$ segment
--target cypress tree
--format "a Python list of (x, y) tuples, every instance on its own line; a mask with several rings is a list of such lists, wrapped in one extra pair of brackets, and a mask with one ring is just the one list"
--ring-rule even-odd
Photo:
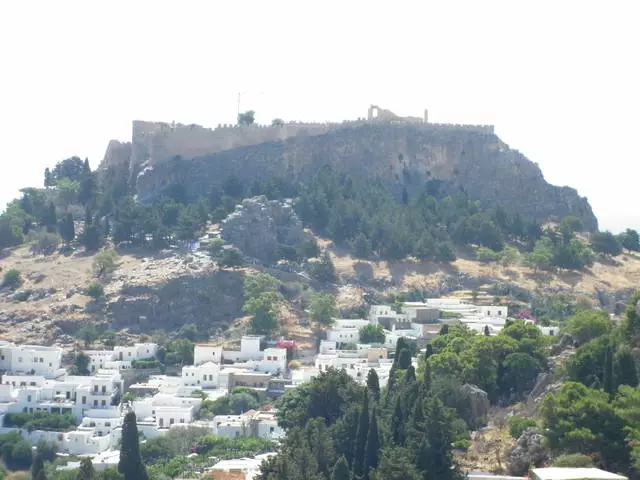
[(72, 213), (68, 213), (60, 220), (59, 231), (62, 238), (67, 244), (71, 242), (75, 237), (75, 228)]
[(46, 480), (44, 469), (44, 463), (43, 459), (42, 454), (38, 452), (35, 456), (34, 460), (31, 467), (31, 476), (33, 480)]
[(351, 477), (348, 464), (343, 454), (337, 461), (332, 470), (331, 476), (331, 480), (350, 480)]
[(373, 407), (368, 432), (365, 450), (365, 461), (363, 478), (368, 480), (369, 476), (370, 470), (378, 467), (380, 443), (376, 410), (375, 406)]
[(484, 335), (486, 336), (490, 336), (490, 331), (488, 325), (485, 325), (484, 330)]
[(424, 393), (429, 393), (431, 389), (431, 385), (432, 381), (431, 376), (431, 369), (430, 364), (427, 357), (424, 361), (424, 368), (422, 380), (423, 380), (422, 385)]
[(437, 399), (430, 399), (427, 404), (427, 408), (425, 426), (426, 433), (425, 442), (421, 444), (420, 460), (422, 469), (425, 471), (425, 479), (430, 480), (452, 480), (459, 477), (459, 472), (455, 467), (452, 454), (452, 433), (451, 424), (444, 405)]
[(635, 388), (638, 384), (638, 375), (635, 361), (629, 349), (625, 347), (618, 352), (616, 364), (616, 383), (619, 385), (627, 385)]
[(372, 395), (375, 400), (379, 400), (380, 392), (379, 378), (375, 370), (371, 368), (368, 373), (367, 380), (367, 388)]
[(613, 395), (615, 389), (615, 385), (613, 375), (613, 354), (611, 346), (607, 346), (605, 353), (605, 361), (603, 381), (603, 389), (609, 396)]
[(425, 354), (426, 358), (428, 358), (433, 355), (433, 348), (432, 344), (427, 344)]
[(352, 473), (356, 476), (361, 476), (364, 472), (365, 450), (369, 427), (368, 393), (365, 391), (363, 402), (359, 417), (358, 427), (355, 440), (355, 444), (353, 460)]
[(94, 466), (93, 468), (92, 462), (90, 458), (83, 458), (81, 461), (79, 470), (75, 480), (94, 480), (96, 476)]
[(135, 413), (131, 411), (125, 415), (122, 428), (122, 441), (120, 453), (120, 458), (118, 466), (118, 471), (124, 475), (124, 480), (147, 480), (148, 476), (140, 455), (138, 432)]
[(391, 426), (393, 443), (398, 446), (404, 445), (405, 436), (404, 431), (404, 420), (405, 422), (402, 406), (401, 400), (400, 396), (396, 397), (395, 405), (391, 420)]
[(406, 370), (404, 378), (404, 385), (414, 383), (416, 382), (415, 368), (411, 364)]
[(47, 205), (43, 220), (43, 223), (47, 230), (47, 232), (52, 233), (55, 229), (57, 225), (57, 217), (55, 207), (52, 201), (48, 203), (50, 204)]
[(411, 365), (411, 354), (409, 350), (410, 349), (405, 348), (400, 352), (400, 356), (398, 362), (398, 368), (405, 370), (408, 369)]

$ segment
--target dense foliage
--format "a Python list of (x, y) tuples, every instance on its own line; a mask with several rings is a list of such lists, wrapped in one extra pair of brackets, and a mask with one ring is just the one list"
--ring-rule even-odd
[(7, 413), (4, 418), (4, 423), (6, 427), (25, 428), (30, 431), (37, 430), (44, 430), (63, 431), (75, 428), (76, 422), (71, 414), (50, 413), (43, 411), (37, 411), (32, 413)]

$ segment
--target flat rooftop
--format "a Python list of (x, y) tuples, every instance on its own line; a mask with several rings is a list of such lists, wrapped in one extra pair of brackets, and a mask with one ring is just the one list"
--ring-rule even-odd
[(548, 468), (538, 468), (532, 470), (533, 478), (541, 480), (597, 480), (601, 479), (606, 480), (627, 480), (627, 477), (626, 477), (602, 470), (595, 468), (569, 468), (552, 467)]

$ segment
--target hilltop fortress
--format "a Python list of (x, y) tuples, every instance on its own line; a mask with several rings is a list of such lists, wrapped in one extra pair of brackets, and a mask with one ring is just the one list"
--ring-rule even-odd
[(195, 125), (139, 121), (133, 121), (132, 142), (110, 141), (101, 168), (117, 167), (129, 169), (140, 201), (149, 201), (172, 183), (184, 186), (189, 197), (194, 199), (209, 192), (212, 187), (233, 175), (249, 186), (255, 179), (264, 180), (276, 175), (304, 180), (326, 165), (352, 175), (383, 179), (399, 199), (405, 189), (410, 195), (420, 191), (428, 180), (438, 180), (449, 192), (464, 191), (472, 198), (486, 204), (502, 204), (525, 215), (544, 220), (573, 215), (581, 218), (587, 230), (597, 230), (597, 221), (586, 199), (579, 196), (574, 189), (549, 185), (544, 179), (538, 166), (500, 140), (491, 125), (429, 124), (427, 110), (421, 117), (402, 117), (372, 104), (365, 118), (337, 123), (302, 123), (292, 122), (269, 126), (251, 125), (221, 125), (213, 129)]

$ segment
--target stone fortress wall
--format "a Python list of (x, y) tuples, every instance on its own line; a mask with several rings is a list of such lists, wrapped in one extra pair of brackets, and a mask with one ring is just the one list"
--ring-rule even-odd
[(110, 141), (101, 167), (108, 167), (115, 164), (128, 162), (131, 171), (145, 167), (151, 167), (176, 156), (187, 157), (196, 157), (236, 148), (276, 141), (283, 141), (294, 137), (321, 135), (344, 128), (372, 124), (411, 124), (428, 130), (461, 131), (485, 133), (490, 134), (494, 133), (494, 127), (490, 125), (465, 125), (428, 123), (426, 109), (423, 117), (401, 117), (388, 110), (373, 105), (369, 108), (367, 118), (337, 123), (310, 123), (288, 122), (281, 125), (220, 125), (213, 129), (194, 124), (189, 125), (133, 120), (132, 143)]

